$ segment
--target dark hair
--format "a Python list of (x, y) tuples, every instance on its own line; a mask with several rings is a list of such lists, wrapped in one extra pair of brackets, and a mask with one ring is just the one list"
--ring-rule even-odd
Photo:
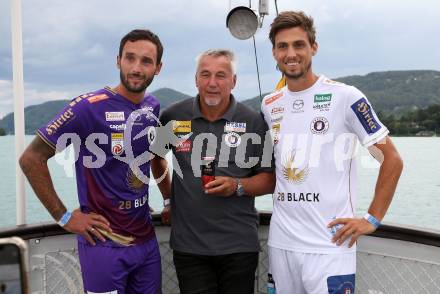
[(316, 32), (313, 19), (311, 16), (307, 16), (304, 12), (300, 11), (286, 11), (280, 13), (274, 20), (271, 25), (271, 28), (269, 34), (269, 38), (272, 43), (273, 47), (275, 47), (275, 37), (278, 32), (285, 29), (291, 29), (289, 28), (299, 27), (303, 28), (306, 32), (308, 36), (309, 41), (311, 45), (315, 44), (316, 40)]
[(157, 52), (157, 57), (156, 62), (158, 65), (161, 61), (161, 60), (163, 53), (163, 47), (161, 42), (158, 36), (152, 32), (148, 30), (140, 29), (135, 29), (130, 32), (123, 37), (120, 42), (119, 53), (119, 58), (120, 56), (121, 58), (123, 49), (127, 41), (136, 42), (134, 41), (145, 40), (152, 42), (156, 46)]

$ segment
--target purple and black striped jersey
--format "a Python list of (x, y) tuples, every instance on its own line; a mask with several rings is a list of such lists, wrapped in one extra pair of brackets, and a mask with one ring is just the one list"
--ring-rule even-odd
[[(123, 237), (131, 243), (139, 243), (154, 237), (155, 233), (151, 221), (148, 200), (148, 179), (150, 172), (149, 147), (154, 139), (160, 107), (158, 99), (148, 94), (141, 103), (135, 104), (108, 88), (100, 90), (74, 98), (57, 116), (46, 125), (40, 128), (37, 133), (47, 144), (59, 151), (63, 150), (68, 144), (73, 144), (78, 157), (75, 163), (78, 194), (81, 211), (98, 213), (106, 218), (116, 236)], [(105, 242), (100, 245), (119, 246), (113, 242)], [(130, 168), (130, 165), (135, 165), (140, 168)], [(86, 241), (80, 236), (80, 241)]]

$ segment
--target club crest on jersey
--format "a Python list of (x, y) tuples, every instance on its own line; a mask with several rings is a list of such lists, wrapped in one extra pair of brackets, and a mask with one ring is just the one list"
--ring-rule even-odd
[(246, 123), (244, 122), (226, 122), (226, 124), (224, 128), (224, 132), (238, 132), (236, 133), (242, 132), (242, 133), (246, 132)]
[(301, 99), (296, 99), (292, 104), (292, 113), (300, 113), (305, 111), (303, 109), (304, 105), (304, 101)]
[(292, 150), (284, 159), (282, 165), (283, 178), (289, 182), (295, 184), (300, 184), (305, 181), (309, 173), (309, 169), (310, 168), (306, 167), (302, 169), (299, 168), (294, 166), (295, 164), (295, 157), (296, 153)]
[(225, 144), (229, 147), (235, 147), (239, 146), (241, 142), (241, 138), (240, 135), (234, 132), (228, 132), (224, 137)]
[(371, 107), (365, 98), (361, 98), (353, 104), (351, 106), (352, 109), (356, 115), (359, 121), (362, 125), (365, 130), (368, 134), (373, 134), (377, 132), (377, 131), (381, 129), (381, 126), (375, 118)]
[(310, 128), (313, 134), (324, 134), (328, 131), (329, 125), (329, 124), (328, 120), (324, 117), (317, 117), (313, 119), (310, 125)]
[(117, 155), (118, 156), (122, 154), (124, 149), (123, 150), (124, 142), (124, 134), (122, 133), (111, 133), (111, 151), (113, 155)]

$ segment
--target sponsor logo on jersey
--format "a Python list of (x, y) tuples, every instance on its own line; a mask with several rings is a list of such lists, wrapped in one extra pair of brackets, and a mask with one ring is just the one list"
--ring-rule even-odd
[(332, 94), (330, 93), (328, 94), (318, 94), (314, 95), (314, 101), (315, 103), (330, 102), (332, 99)]
[(273, 107), (271, 110), (271, 116), (282, 114), (284, 113), (284, 107)]
[(300, 113), (305, 111), (303, 109), (304, 105), (304, 101), (301, 99), (296, 99), (292, 104), (292, 109), (293, 107), (292, 113)]
[(183, 140), (178, 143), (175, 148), (176, 152), (186, 152), (186, 153), (191, 151), (192, 141), (189, 139), (185, 139), (187, 140)]
[(125, 121), (125, 116), (124, 112), (105, 112), (105, 117), (106, 121)]
[(356, 115), (365, 130), (368, 134), (373, 134), (377, 132), (377, 131), (381, 129), (381, 126), (374, 117), (372, 109), (365, 98), (361, 98), (353, 104), (351, 106), (352, 109)]
[(192, 122), (190, 121), (173, 121), (173, 132), (176, 133), (187, 133), (191, 132), (192, 126)]
[(272, 123), (281, 121), (283, 119), (284, 107), (273, 107), (271, 110), (271, 115), (270, 113), (271, 121)]
[(275, 145), (279, 142), (280, 136), (280, 123), (275, 123), (272, 125), (271, 132), (272, 137), (273, 141), (274, 146)]
[(280, 116), (275, 118), (271, 118), (271, 123), (278, 123), (282, 121), (283, 120), (283, 116), (282, 115)]
[(120, 125), (115, 124), (111, 124), (110, 127), (112, 129), (116, 131), (122, 131), (126, 129), (126, 124), (124, 123), (122, 124), (118, 124)]
[(330, 93), (326, 94), (318, 94), (314, 95), (314, 102), (313, 109), (315, 110), (324, 111), (328, 111), (330, 108), (332, 98), (332, 94)]
[(310, 168), (306, 167), (302, 169), (299, 168), (294, 166), (295, 156), (296, 155), (294, 151), (293, 151), (284, 158), (282, 165), (283, 178), (289, 182), (295, 184), (300, 184), (306, 180), (309, 173), (309, 169)]
[(228, 132), (224, 137), (225, 144), (229, 147), (235, 147), (239, 146), (241, 142), (241, 138), (240, 135), (234, 132)]
[(265, 105), (268, 105), (272, 103), (283, 96), (283, 93), (281, 92), (277, 94), (274, 94), (276, 95), (270, 97), (265, 100)]
[(310, 128), (313, 134), (324, 134), (328, 131), (329, 125), (329, 124), (328, 120), (324, 117), (317, 117), (313, 119), (310, 125)]
[(69, 106), (73, 107), (74, 106), (83, 99), (80, 97), (75, 98), (77, 99), (72, 100), (69, 104)]
[(317, 103), (313, 105), (313, 109), (319, 111), (329, 111), (331, 104), (330, 102), (326, 103)]
[(110, 97), (106, 94), (98, 94), (100, 95), (95, 95), (87, 98), (87, 99), (89, 103), (95, 103), (102, 100), (108, 99)]
[(320, 194), (318, 193), (305, 193), (301, 192), (299, 193), (295, 192), (291, 193), (292, 192), (277, 192), (279, 193), (275, 193), (275, 195), (278, 194), (277, 197), (277, 201), (285, 201), (292, 202), (290, 201), (297, 202), (319, 202), (319, 198)]
[(75, 116), (74, 112), (73, 112), (72, 108), (68, 108), (65, 112), (58, 116), (58, 118), (54, 120), (49, 124), (46, 127), (46, 132), (49, 136), (55, 133), (56, 133), (57, 130), (67, 122), (74, 118)]
[(113, 155), (120, 155), (123, 153), (124, 139), (124, 134), (122, 133), (111, 133), (111, 151)]
[(226, 122), (224, 129), (225, 132), (244, 132), (242, 133), (246, 132), (246, 123), (244, 122)]

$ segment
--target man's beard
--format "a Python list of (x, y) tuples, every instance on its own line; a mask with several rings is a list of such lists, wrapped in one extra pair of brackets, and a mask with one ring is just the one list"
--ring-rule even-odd
[(205, 105), (206, 103), (209, 106), (213, 106), (211, 107), (219, 105), (221, 102), (221, 97), (220, 99), (216, 98), (206, 98), (208, 97), (204, 98)]
[(304, 70), (300, 70), (299, 72), (291, 74), (284, 70), (280, 70), (287, 79), (292, 79), (294, 80), (302, 78), (310, 71), (312, 62), (310, 61), (309, 63)]
[(144, 81), (144, 82), (137, 86), (132, 86), (130, 85), (128, 80), (121, 70), (120, 73), (120, 78), (121, 82), (128, 91), (135, 93), (139, 93), (144, 92), (147, 88), (152, 82), (154, 78), (154, 75), (150, 76), (152, 77), (147, 77)]

